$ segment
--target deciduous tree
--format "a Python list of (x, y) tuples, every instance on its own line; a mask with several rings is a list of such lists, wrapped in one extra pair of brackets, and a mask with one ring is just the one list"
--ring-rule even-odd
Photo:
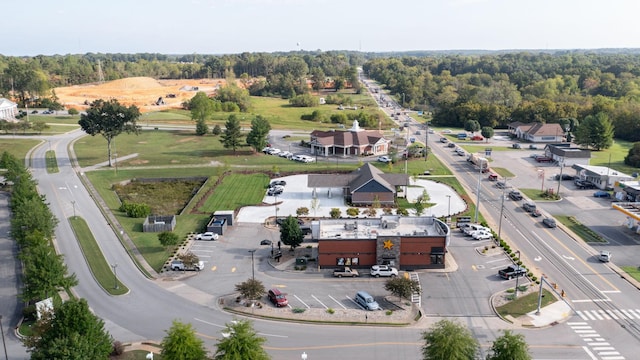
[(226, 324), (226, 328), (223, 332), (223, 336), (219, 341), (217, 345), (217, 350), (214, 356), (214, 360), (242, 360), (246, 359), (259, 360), (268, 360), (271, 358), (261, 346), (266, 342), (265, 338), (258, 336), (252, 326), (252, 323), (247, 320), (239, 320)]
[(206, 350), (203, 341), (199, 338), (197, 336), (194, 329), (191, 324), (187, 324), (174, 320), (172, 326), (168, 331), (161, 344), (162, 349), (161, 354), (164, 360), (199, 360), (206, 359)]
[(488, 140), (494, 136), (494, 129), (491, 127), (485, 126), (487, 127), (482, 127), (481, 132), (481, 134), (485, 139), (488, 143)]
[(85, 299), (71, 299), (61, 304), (54, 306), (54, 314), (48, 314), (41, 318), (34, 334), (25, 340), (25, 344), (31, 354), (31, 359), (36, 360), (65, 359), (79, 360), (88, 359), (107, 359), (112, 350), (112, 338), (104, 328), (104, 322), (92, 313)]
[(388, 291), (402, 299), (402, 298), (409, 299), (413, 293), (421, 294), (421, 289), (420, 285), (418, 281), (402, 277), (396, 277), (387, 280), (384, 287)]
[(139, 128), (136, 123), (140, 115), (139, 109), (135, 106), (126, 107), (122, 105), (115, 99), (108, 101), (99, 99), (90, 104), (90, 108), (86, 110), (86, 113), (81, 114), (79, 124), (84, 131), (91, 136), (102, 135), (107, 141), (109, 166), (112, 166), (111, 161), (111, 146), (114, 138), (123, 132), (139, 134)]
[(296, 219), (292, 216), (288, 216), (283, 222), (280, 228), (280, 239), (282, 243), (291, 247), (291, 249), (295, 249), (297, 247), (303, 242), (304, 236), (300, 227)]
[(424, 342), (422, 349), (423, 360), (472, 360), (476, 358), (479, 348), (478, 342), (467, 328), (457, 323), (447, 320), (440, 320), (429, 330), (422, 333), (422, 339)]
[(505, 330), (503, 335), (499, 337), (494, 341), (490, 351), (492, 352), (485, 358), (488, 360), (531, 360), (532, 358), (529, 352), (528, 345), (523, 334), (514, 334), (509, 330)]
[(255, 279), (251, 278), (241, 283), (235, 285), (235, 289), (240, 293), (242, 297), (252, 300), (256, 300), (261, 298), (266, 292), (265, 288), (262, 282)]

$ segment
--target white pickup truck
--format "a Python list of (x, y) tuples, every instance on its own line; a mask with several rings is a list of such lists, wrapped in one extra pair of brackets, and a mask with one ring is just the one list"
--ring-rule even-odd
[(182, 260), (175, 260), (171, 262), (171, 270), (176, 271), (186, 271), (191, 270), (196, 271), (200, 271), (204, 269), (204, 263), (203, 261), (199, 261), (191, 266), (187, 266)]

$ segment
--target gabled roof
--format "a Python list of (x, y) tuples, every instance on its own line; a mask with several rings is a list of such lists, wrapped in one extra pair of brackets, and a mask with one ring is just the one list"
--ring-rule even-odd
[(394, 192), (396, 186), (406, 185), (408, 182), (408, 175), (404, 174), (386, 174), (382, 171), (369, 163), (365, 163), (364, 165), (349, 174), (339, 175), (313, 174), (308, 176), (308, 187), (316, 188), (337, 187), (349, 187), (351, 192), (356, 191), (373, 180), (387, 189)]
[(517, 121), (509, 124), (508, 125), (509, 128), (518, 129), (522, 132), (534, 136), (539, 136), (564, 135), (564, 129), (560, 125), (556, 123), (550, 124), (546, 124), (538, 122), (532, 123), (524, 123)]

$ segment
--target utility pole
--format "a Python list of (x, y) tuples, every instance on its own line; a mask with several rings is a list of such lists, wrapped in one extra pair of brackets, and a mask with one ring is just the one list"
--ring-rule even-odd
[[(480, 204), (480, 196), (481, 182), (481, 178), (483, 167), (481, 162), (480, 161), (479, 168), (478, 176), (477, 189), (477, 199), (475, 213), (475, 223), (478, 223), (479, 210)], [(488, 167), (488, 162), (487, 165)]]

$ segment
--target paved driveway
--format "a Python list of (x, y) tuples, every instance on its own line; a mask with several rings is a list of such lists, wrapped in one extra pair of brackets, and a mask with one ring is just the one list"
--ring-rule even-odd
[[(318, 207), (315, 212), (312, 207), (313, 189), (307, 187), (307, 175), (295, 175), (271, 180), (285, 180), (287, 184), (283, 193), (277, 197), (264, 195), (263, 203), (267, 206), (251, 206), (242, 208), (238, 215), (237, 222), (262, 223), (268, 218), (276, 215), (276, 202), (277, 204), (277, 216), (296, 216), (296, 210), (301, 207), (308, 207), (310, 216), (329, 217), (332, 208), (339, 208), (344, 215), (349, 207), (344, 202), (341, 188), (319, 189), (317, 194), (318, 202)], [(408, 199), (412, 202), (426, 190), (430, 198), (429, 202), (437, 204), (427, 209), (423, 215), (440, 217), (447, 216), (450, 207), (451, 215), (465, 210), (466, 205), (456, 192), (447, 186), (430, 180), (420, 179), (416, 180), (410, 179), (410, 186), (408, 190)]]

